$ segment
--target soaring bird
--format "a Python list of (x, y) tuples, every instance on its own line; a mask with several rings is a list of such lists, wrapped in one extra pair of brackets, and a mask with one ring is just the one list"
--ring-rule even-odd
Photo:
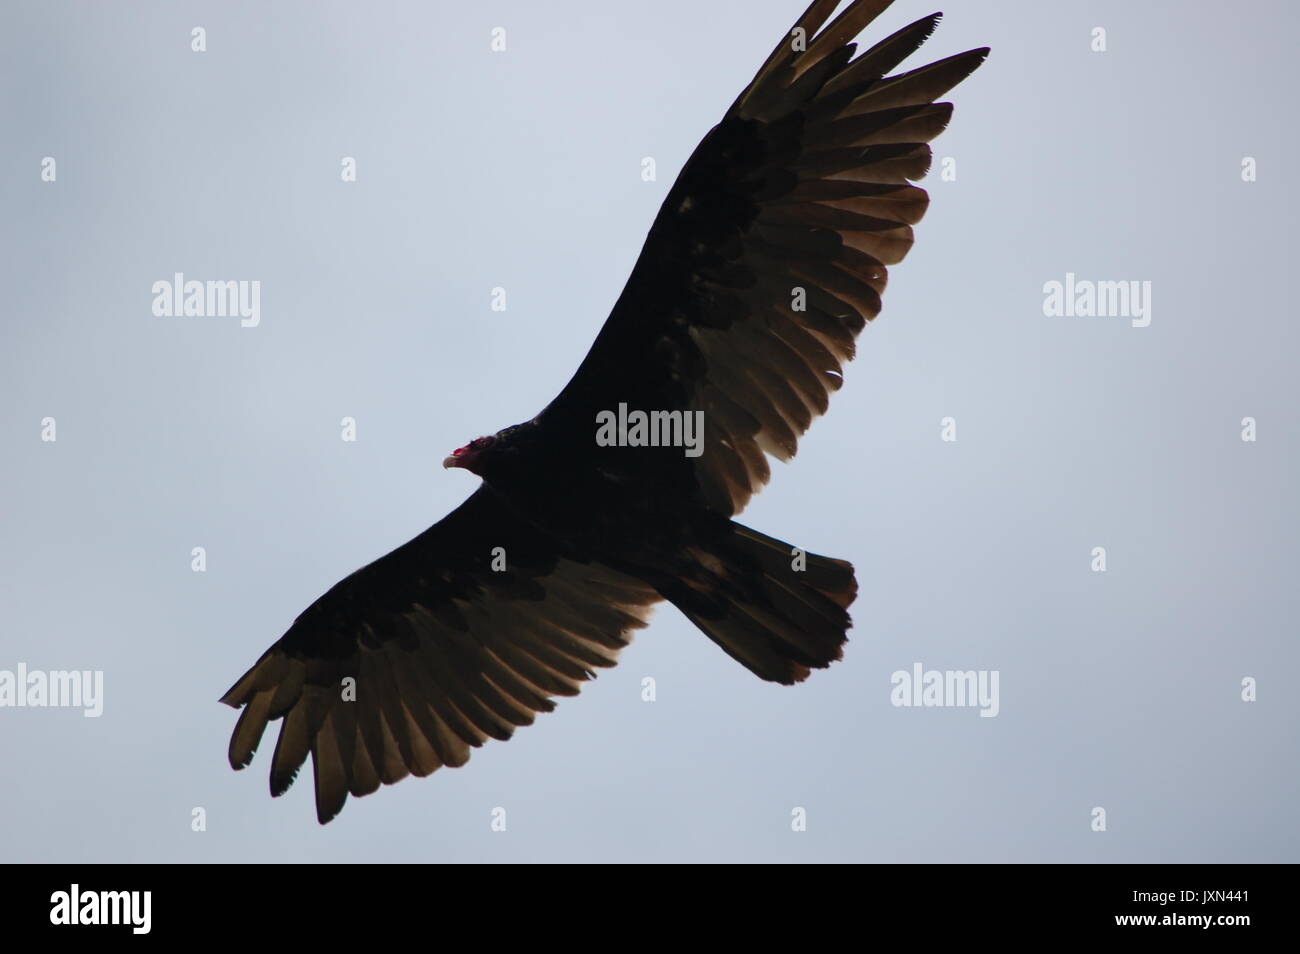
[(841, 658), (857, 587), (851, 563), (802, 551), (732, 520), (769, 478), (768, 455), (787, 462), (815, 416), (825, 413), (864, 325), (879, 313), (887, 267), (903, 259), (930, 199), (914, 182), (927, 174), (933, 140), (949, 122), (953, 105), (934, 102), (984, 62), (986, 47), (889, 75), (932, 34), (942, 14), (926, 16), (858, 54), (854, 40), (893, 0), (856, 0), (828, 24), (840, 0), (814, 0), (688, 160), (659, 210), (626, 286), (585, 358), (561, 393), (534, 418), (458, 447), (443, 463), (480, 476), (481, 486), (455, 510), (413, 539), (337, 583), (310, 606), (220, 701), (243, 710), (231, 738), (228, 761), (238, 770), (250, 763), (269, 721), (283, 719), (270, 770), (271, 794), (283, 794), (311, 754), (318, 820), (328, 823), (347, 801), (403, 779), (465, 764), (473, 747), (511, 735), (617, 659), (656, 602), (668, 600), (724, 651), (763, 680), (789, 685)]

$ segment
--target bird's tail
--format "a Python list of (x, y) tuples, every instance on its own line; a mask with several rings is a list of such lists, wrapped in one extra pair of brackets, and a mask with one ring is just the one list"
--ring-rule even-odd
[(857, 585), (851, 563), (806, 552), (732, 521), (720, 540), (687, 548), (693, 563), (670, 582), (659, 584), (660, 592), (727, 653), (763, 679), (788, 685), (805, 679), (812, 668), (824, 668), (841, 657), (851, 623), (847, 608), (856, 597)]

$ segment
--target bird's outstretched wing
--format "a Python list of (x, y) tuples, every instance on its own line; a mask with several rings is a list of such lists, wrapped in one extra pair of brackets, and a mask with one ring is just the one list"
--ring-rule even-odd
[(425, 776), (442, 766), (459, 766), (488, 738), (504, 739), (555, 705), (551, 697), (574, 695), (596, 667), (610, 667), (660, 596), (647, 586), (575, 554), (560, 553), (554, 540), (514, 518), (494, 491), (484, 486), (444, 519), (404, 545), (339, 582), (298, 617), (289, 630), (220, 700), (243, 710), (230, 742), (229, 762), (236, 770), (249, 764), (269, 721), (284, 718), (269, 773), (272, 796), (286, 792), (310, 752), (314, 767), (317, 814), (323, 824), (339, 813), (349, 793), (362, 796), (411, 774)]
[(853, 357), (856, 336), (878, 312), (888, 266), (904, 258), (929, 198), (911, 182), (925, 176), (932, 158), (928, 142), (945, 128), (953, 106), (934, 101), (980, 66), (988, 49), (972, 50), (911, 71), (887, 76), (932, 33), (941, 15), (926, 16), (855, 57), (854, 39), (892, 0), (857, 0), (824, 28), (839, 0), (816, 0), (689, 159), (661, 207), (628, 283), (584, 362), (541, 420), (593, 429), (593, 414), (624, 402), (637, 409), (704, 411), (704, 453), (695, 460), (696, 480), (709, 505), (724, 515), (739, 512), (770, 476), (765, 452), (785, 461), (795, 454), (798, 440), (841, 384), (843, 364)]

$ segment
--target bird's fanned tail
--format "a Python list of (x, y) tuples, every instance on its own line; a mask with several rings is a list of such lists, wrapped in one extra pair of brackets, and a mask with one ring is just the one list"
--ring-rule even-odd
[(821, 669), (841, 658), (851, 620), (847, 609), (856, 598), (857, 584), (850, 562), (808, 553), (733, 521), (722, 535), (712, 543), (687, 548), (688, 565), (671, 581), (658, 583), (659, 591), (724, 651), (765, 680), (789, 685), (806, 679), (812, 669)]

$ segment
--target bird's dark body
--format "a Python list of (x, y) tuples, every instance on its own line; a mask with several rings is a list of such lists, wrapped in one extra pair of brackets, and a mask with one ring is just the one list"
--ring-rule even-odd
[[(682, 169), (663, 203), (628, 282), (582, 364), (554, 401), (535, 418), (456, 450), (444, 464), (473, 471), (484, 483), (461, 506), (411, 541), (342, 580), (311, 605), (222, 699), (243, 710), (228, 753), (236, 769), (249, 763), (269, 721), (284, 719), (271, 766), (271, 794), (284, 793), (310, 754), (314, 769), (318, 818), (330, 821), (347, 799), (403, 778), (461, 764), (488, 738), (505, 739), (615, 659), (655, 603), (667, 599), (721, 648), (763, 679), (789, 685), (842, 657), (857, 585), (850, 563), (809, 553), (733, 520), (770, 476), (768, 456), (789, 461), (814, 417), (825, 412), (862, 329), (878, 313), (888, 267), (904, 258), (929, 197), (912, 183), (929, 170), (929, 142), (948, 122), (952, 105), (934, 100), (976, 69), (988, 50), (969, 51), (911, 71), (889, 74), (931, 34), (940, 15), (923, 18), (857, 55), (853, 39), (892, 0), (855, 0), (828, 25), (839, 0), (815, 0)], [(699, 424), (697, 449), (598, 441), (598, 417), (620, 408), (682, 415)]]
[(479, 474), (521, 518), (547, 531), (586, 555), (609, 559), (629, 555), (637, 545), (656, 553), (683, 537), (692, 525), (719, 517), (702, 506), (688, 460), (679, 447), (595, 447), (596, 411), (587, 416), (590, 423), (578, 432), (559, 437), (533, 421), (501, 440), (502, 450), (493, 449), (492, 467)]
[[(594, 449), (595, 409), (590, 408), (588, 433), (560, 436), (537, 420), (520, 425), (498, 441), (490, 466), (479, 474), (518, 520), (550, 538), (557, 552), (583, 563), (600, 563), (648, 584), (665, 599), (701, 612), (723, 609), (717, 599), (762, 599), (760, 590), (744, 588), (745, 581), (754, 579), (754, 564), (735, 539), (735, 523), (704, 504), (687, 459), (677, 447), (611, 447)], [(707, 554), (728, 570), (725, 578), (702, 564), (700, 554)], [(554, 453), (570, 439), (574, 440), (574, 454)], [(581, 466), (566, 466), (565, 461), (581, 461)]]

